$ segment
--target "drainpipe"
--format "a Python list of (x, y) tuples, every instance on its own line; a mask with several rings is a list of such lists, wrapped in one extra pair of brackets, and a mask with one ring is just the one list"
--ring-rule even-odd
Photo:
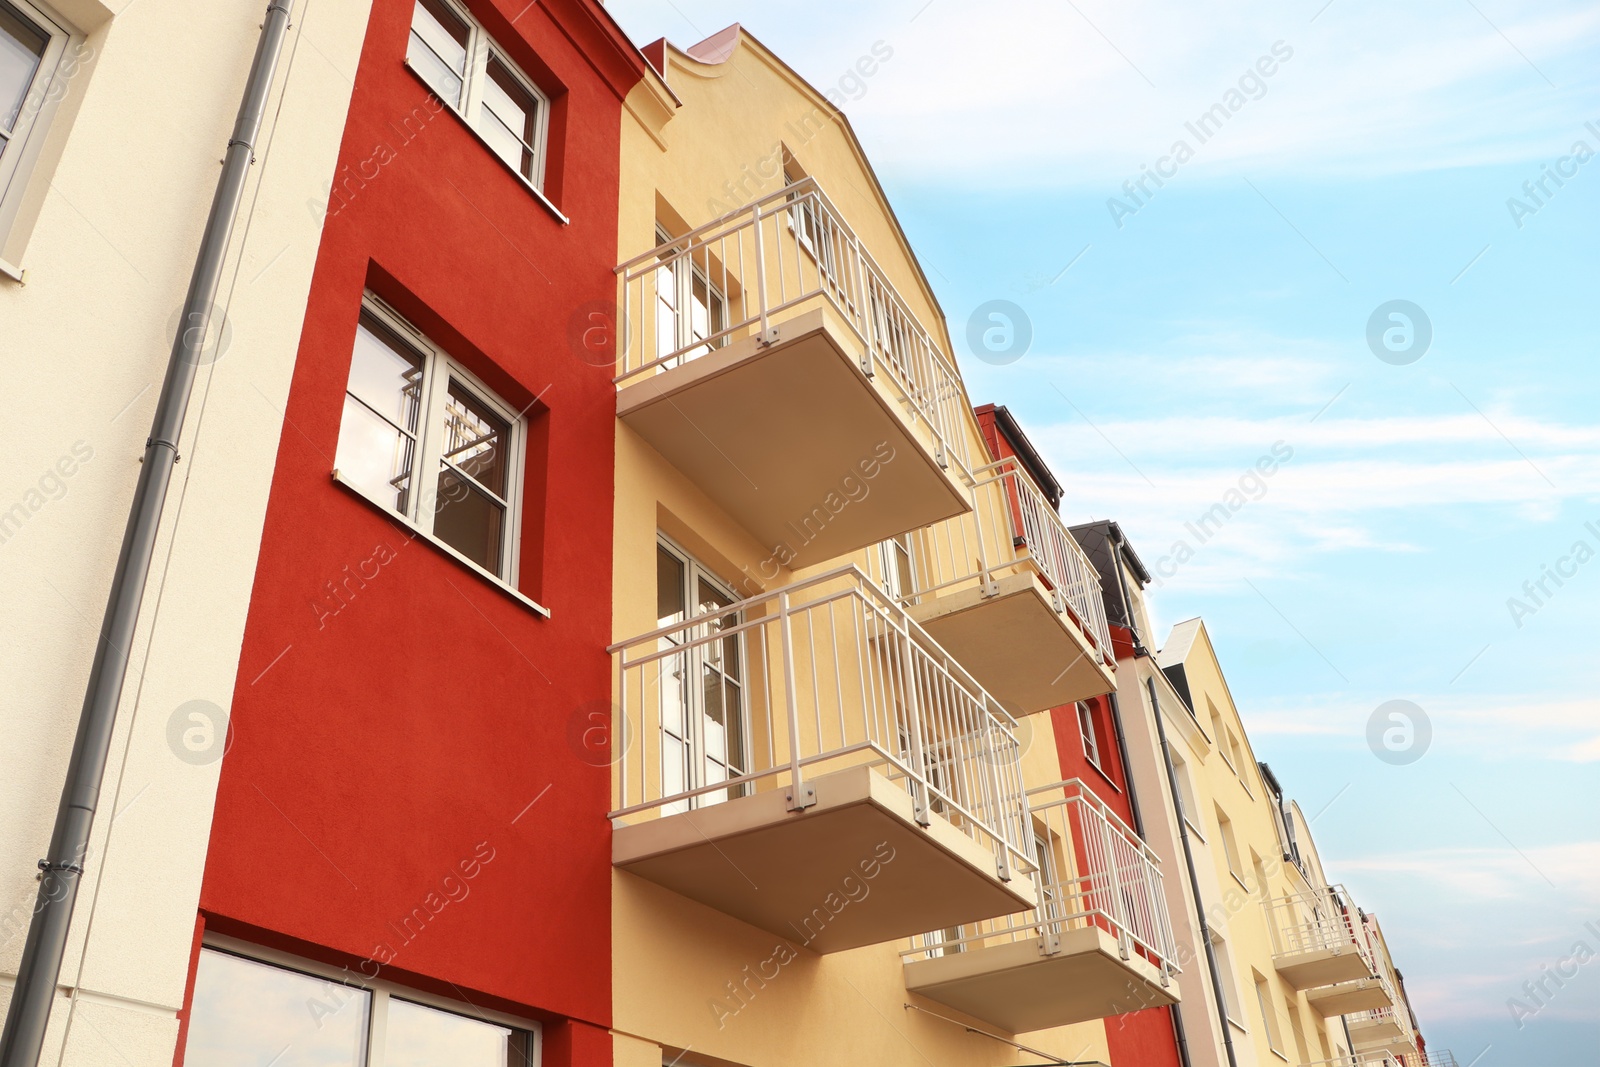
[(1195, 919), (1206, 953), (1222, 1038), (1230, 1067), (1239, 1067), (1226, 1014), (1226, 1002), (1220, 969), (1201, 905), (1201, 896), (1192, 847), (1183, 813), (1182, 793), (1178, 785), (1169, 742), (1165, 731), (1154, 679), (1148, 679), (1147, 683), (1169, 786), (1178, 818), (1178, 829), (1184, 853), (1188, 876), (1195, 905)]
[(200, 363), (208, 322), (221, 281), (223, 265), (289, 23), (292, 0), (270, 0), (193, 271), (181, 319), (185, 325), (174, 341), (120, 550), (48, 853), (38, 864), (43, 874), (0, 1044), (0, 1067), (37, 1067), (66, 948), (70, 922), (88, 854), (89, 841), (140, 608), (155, 551), (156, 536), (178, 453), (178, 441)]

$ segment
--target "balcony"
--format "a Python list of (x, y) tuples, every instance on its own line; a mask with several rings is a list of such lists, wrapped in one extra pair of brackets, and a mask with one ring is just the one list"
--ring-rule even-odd
[(848, 554), (891, 536), (960, 514), (969, 507), (968, 400), (956, 369), (813, 179), (808, 179), (739, 209), (618, 266), (622, 297), (617, 380), (619, 417), (780, 558), (804, 566)]
[(1407, 1056), (1408, 1060), (1416, 1056), (1416, 1035), (1411, 1023), (1409, 1011), (1403, 1002), (1391, 1006), (1347, 1015), (1345, 1020), (1351, 1042), (1359, 1053), (1380, 1052)]
[(908, 557), (907, 577), (885, 576), (889, 587), (900, 591), (914, 618), (1014, 715), (1032, 714), (1115, 690), (1115, 664), (1097, 572), (1057, 513), (1014, 457), (974, 470), (973, 511), (914, 533), (902, 541)]
[(903, 953), (906, 989), (1015, 1034), (1097, 1019), (1178, 1002), (1176, 948), (1166, 908), (1157, 856), (1080, 782), (1073, 780), (1030, 791), (1034, 828), (1035, 881), (1039, 904), (1029, 913), (922, 934)]
[(613, 865), (821, 954), (899, 939), (927, 929), (956, 926), (1034, 907), (1027, 813), (1014, 720), (859, 569), (849, 565), (614, 645), (619, 712)]
[(1312, 1009), (1327, 1018), (1390, 1007), (1395, 1003), (1393, 990), (1384, 978), (1367, 977), (1308, 990), (1306, 994), (1308, 1002)]
[(1360, 914), (1342, 887), (1335, 886), (1318, 893), (1295, 893), (1265, 904), (1274, 938), (1274, 966), (1282, 977), (1298, 990), (1310, 990), (1342, 983), (1358, 983), (1374, 976), (1374, 961)]

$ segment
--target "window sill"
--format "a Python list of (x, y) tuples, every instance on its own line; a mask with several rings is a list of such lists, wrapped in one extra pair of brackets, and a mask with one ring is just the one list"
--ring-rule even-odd
[(1254, 895), (1254, 891), (1238, 873), (1230, 869), (1229, 874), (1238, 885), (1248, 894)]
[(1120, 795), (1123, 791), (1117, 784), (1103, 769), (1100, 764), (1092, 760), (1086, 760), (1089, 765), (1114, 791)]
[[(504, 160), (461, 112), (454, 107), (444, 102), (406, 58), (402, 63), (426, 90), (438, 100), (445, 112), (452, 114), (492, 157), (511, 174), (563, 225), (569, 225), (571, 220), (536, 186), (523, 174)], [(545, 159), (548, 159), (549, 146), (548, 140), (544, 146)]]
[(1270, 1048), (1270, 1050), (1274, 1056), (1286, 1063), (1290, 1062), (1287, 1056), (1282, 1052), (1275, 1048)]
[(0, 277), (8, 278), (21, 286), (26, 286), (26, 270), (0, 258)]
[(502, 578), (494, 574), (421, 527), (416, 523), (385, 505), (354, 483), (344, 478), (335, 468), (332, 472), (333, 480), (355, 496), (383, 513), (385, 517), (402, 525), (412, 532), (415, 537), (449, 556), (524, 606), (544, 618), (551, 618), (550, 610), (528, 597)]

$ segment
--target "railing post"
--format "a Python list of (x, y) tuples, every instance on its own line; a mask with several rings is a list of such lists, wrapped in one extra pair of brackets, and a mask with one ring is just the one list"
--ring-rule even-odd
[(817, 803), (814, 788), (803, 782), (800, 752), (800, 730), (796, 705), (796, 688), (790, 609), (789, 593), (785, 590), (778, 599), (785, 692), (785, 709), (788, 720), (790, 752), (790, 782), (786, 809), (792, 812), (801, 811)]
[(769, 296), (766, 286), (766, 269), (762, 228), (762, 207), (758, 204), (753, 207), (753, 237), (756, 271), (756, 282), (759, 317), (759, 344), (765, 346), (771, 342), (769, 316)]
[(931, 825), (929, 788), (926, 780), (928, 769), (924, 750), (921, 723), (920, 702), (916, 684), (916, 674), (912, 660), (915, 654), (915, 643), (909, 634), (894, 620), (890, 620), (891, 630), (898, 634), (901, 651), (901, 669), (905, 693), (905, 701), (912, 752), (911, 757), (913, 766), (912, 791), (914, 806), (914, 817), (918, 824), (925, 827)]

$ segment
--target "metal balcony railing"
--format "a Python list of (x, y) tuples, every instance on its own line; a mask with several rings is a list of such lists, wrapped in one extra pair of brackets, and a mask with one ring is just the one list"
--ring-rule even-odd
[(1377, 969), (1361, 913), (1351, 901), (1348, 892), (1341, 886), (1329, 886), (1319, 893), (1305, 891), (1274, 899), (1266, 904), (1274, 940), (1274, 959), (1321, 951), (1337, 953), (1352, 952), (1359, 954), (1373, 972)]
[(919, 823), (939, 816), (994, 852), (1000, 876), (1032, 869), (1027, 843), (1028, 813), (1014, 719), (858, 568), (847, 565), (613, 645), (620, 712), (617, 821), (658, 817), (771, 789), (787, 790), (794, 808), (806, 807), (806, 782), (835, 770), (869, 765), (911, 793)]
[(1451, 1050), (1442, 1050), (1440, 1051), (1428, 1051), (1417, 1067), (1459, 1067)]
[(1402, 1067), (1398, 1057), (1382, 1052), (1370, 1052), (1364, 1053), (1350, 1052), (1331, 1059), (1306, 1063), (1300, 1067)]
[(973, 466), (966, 430), (971, 418), (966, 392), (954, 364), (918, 319), (815, 180), (810, 177), (741, 207), (617, 266), (622, 291), (617, 380), (618, 386), (705, 355), (735, 339), (754, 336), (766, 342), (784, 318), (829, 304), (856, 334), (861, 369), (901, 404), (911, 422), (925, 425), (940, 465), (956, 464), (965, 482)]
[(1139, 955), (1161, 970), (1163, 986), (1179, 969), (1176, 944), (1166, 906), (1158, 856), (1112, 811), (1077, 778), (1030, 790), (1027, 797), (1035, 820), (1033, 854), (1039, 905), (1035, 910), (919, 936), (900, 954), (908, 961), (1028, 940), (1051, 940), (1070, 930), (1096, 926), (1116, 937), (1123, 958)]
[(1053, 595), (1057, 612), (1065, 612), (1094, 643), (1107, 665), (1115, 663), (1098, 573), (1057, 512), (1015, 456), (973, 470), (972, 511), (908, 534), (912, 573), (909, 585), (882, 573), (883, 561), (873, 553), (869, 569), (908, 602), (975, 584), (986, 587), (1002, 577), (1030, 571), (1038, 574)]

